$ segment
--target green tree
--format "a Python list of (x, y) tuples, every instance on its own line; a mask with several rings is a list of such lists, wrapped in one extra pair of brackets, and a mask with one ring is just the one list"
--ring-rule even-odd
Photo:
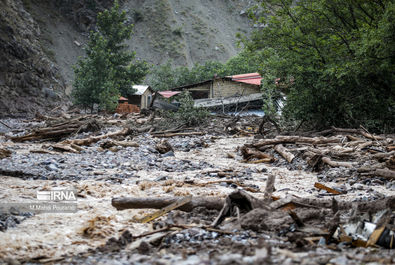
[(121, 11), (117, 0), (111, 9), (98, 14), (97, 21), (97, 30), (90, 33), (89, 42), (87, 46), (85, 58), (80, 58), (77, 65), (74, 69), (75, 75), (73, 94), (74, 103), (83, 107), (89, 107), (92, 109), (94, 104), (98, 104), (100, 109), (109, 110), (113, 110), (116, 106), (119, 95), (126, 96), (134, 93), (132, 85), (141, 81), (146, 75), (148, 68), (147, 64), (142, 61), (135, 60), (135, 53), (128, 51), (124, 41), (131, 37), (133, 25), (127, 23), (125, 11)]
[(280, 90), (286, 94), (287, 98), (283, 113), (286, 118), (304, 120), (317, 127), (324, 127), (332, 125), (353, 127), (363, 125), (375, 131), (392, 131), (395, 126), (395, 37), (395, 2), (390, 0), (367, 1), (359, 0), (319, 0), (315, 1), (305, 0), (296, 1), (290, 0), (260, 0), (255, 9), (251, 11), (251, 16), (260, 27), (250, 37), (243, 40), (248, 51), (253, 52), (259, 51), (265, 54), (262, 64), (262, 72), (265, 83), (262, 92), (269, 91), (269, 95), (275, 90)]

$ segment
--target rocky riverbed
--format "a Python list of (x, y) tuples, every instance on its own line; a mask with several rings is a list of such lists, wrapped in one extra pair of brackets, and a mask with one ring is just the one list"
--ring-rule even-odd
[[(206, 228), (213, 222), (219, 212), (201, 207), (187, 213), (175, 210), (148, 224), (139, 223), (135, 220), (155, 211), (151, 209), (131, 209), (118, 211), (110, 204), (113, 197), (127, 197), (196, 196), (223, 199), (232, 192), (238, 189), (254, 191), (253, 196), (263, 198), (267, 179), (272, 175), (276, 176), (274, 196), (283, 198), (292, 195), (303, 198), (333, 198), (331, 194), (313, 187), (315, 182), (320, 182), (345, 192), (335, 197), (339, 201), (370, 201), (385, 198), (395, 194), (395, 181), (380, 178), (360, 179), (356, 177), (344, 178), (345, 168), (332, 169), (323, 173), (315, 173), (303, 166), (287, 166), (285, 162), (274, 165), (264, 163), (254, 164), (246, 163), (238, 151), (239, 147), (254, 140), (254, 136), (207, 134), (192, 136), (176, 136), (166, 139), (174, 150), (161, 154), (154, 146), (164, 140), (145, 132), (136, 136), (126, 136), (122, 140), (137, 142), (139, 147), (128, 147), (116, 146), (110, 149), (103, 148), (105, 139), (85, 147), (78, 153), (38, 153), (34, 150), (51, 150), (49, 142), (30, 142), (18, 143), (10, 141), (8, 137), (11, 133), (4, 129), (5, 133), (0, 139), (1, 147), (11, 151), (11, 156), (0, 160), (0, 198), (3, 203), (35, 201), (37, 192), (59, 188), (76, 190), (78, 195), (77, 201), (78, 209), (77, 213), (46, 213), (36, 214), (21, 212), (0, 215), (0, 259), (4, 262), (25, 263), (148, 264), (255, 264), (259, 263), (290, 264), (369, 264), (394, 263), (395, 251), (382, 248), (354, 248), (345, 243), (329, 243), (322, 237), (309, 243), (294, 238), (295, 224), (289, 216), (275, 229), (263, 231), (222, 226), (217, 229)], [(142, 237), (144, 233), (170, 225), (185, 225)], [(8, 124), (24, 129), (20, 122), (7, 120)], [(106, 132), (117, 131), (117, 126), (105, 128)], [(78, 134), (72, 138), (84, 138), (90, 134)], [(337, 181), (334, 172), (342, 175)], [(347, 214), (341, 220), (346, 220)]]

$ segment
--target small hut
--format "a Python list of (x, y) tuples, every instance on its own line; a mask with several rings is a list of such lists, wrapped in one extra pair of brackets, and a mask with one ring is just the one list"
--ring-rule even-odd
[(130, 104), (137, 105), (140, 109), (144, 109), (149, 107), (152, 99), (153, 91), (151, 87), (146, 85), (133, 85), (133, 89), (137, 90), (136, 91), (133, 95), (128, 96), (128, 103)]

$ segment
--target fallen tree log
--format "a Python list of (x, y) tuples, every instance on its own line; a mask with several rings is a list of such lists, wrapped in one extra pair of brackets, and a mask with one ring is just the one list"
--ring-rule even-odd
[(354, 129), (346, 128), (342, 128), (330, 127), (332, 128), (318, 133), (318, 135), (322, 135), (324, 136), (336, 133), (358, 134), (363, 136), (369, 139), (376, 140), (384, 140), (385, 138), (380, 136), (376, 136), (369, 133), (365, 130), (362, 128)]
[(325, 163), (332, 167), (343, 167), (352, 168), (357, 163), (349, 162), (344, 162), (334, 161), (332, 160), (328, 157), (322, 157), (321, 160)]
[(112, 138), (120, 136), (124, 136), (128, 135), (133, 131), (128, 128), (124, 128), (124, 129), (114, 132), (98, 136), (94, 136), (87, 138), (82, 139), (66, 140), (60, 143), (65, 144), (73, 144), (81, 146), (82, 145), (87, 146), (93, 143), (95, 143), (103, 139), (108, 138)]
[(152, 133), (151, 135), (154, 137), (162, 137), (164, 138), (178, 136), (188, 136), (203, 135), (206, 133), (204, 132), (181, 132), (179, 133), (170, 133), (158, 134)]
[(287, 150), (287, 148), (286, 148), (281, 144), (277, 144), (279, 145), (275, 145), (274, 150), (277, 152), (283, 157), (290, 163), (292, 162), (295, 157), (292, 153)]
[(73, 119), (66, 122), (57, 123), (52, 126), (43, 128), (39, 128), (32, 131), (32, 132), (22, 136), (11, 137), (11, 140), (15, 142), (33, 141), (44, 140), (51, 140), (56, 141), (61, 139), (67, 136), (81, 132), (96, 131), (100, 128), (100, 124), (94, 119), (85, 120), (81, 120), (81, 118)]
[(365, 173), (361, 173), (361, 175), (366, 176), (370, 176), (368, 175), (382, 177), (387, 179), (394, 180), (395, 178), (395, 172), (394, 170), (384, 169), (376, 169), (376, 170)]
[[(141, 209), (145, 208), (160, 209), (165, 207), (179, 200), (182, 197), (170, 197), (152, 198), (148, 198), (133, 197), (129, 198), (112, 198), (112, 204), (117, 210), (132, 209)], [(193, 208), (200, 207), (204, 207), (208, 209), (214, 209), (219, 210), (223, 207), (224, 199), (201, 197), (196, 197), (191, 199), (193, 200), (177, 209), (188, 212), (193, 210)]]
[(250, 160), (254, 158), (261, 159), (265, 159), (269, 161), (267, 162), (273, 162), (274, 160), (274, 158), (270, 155), (262, 152), (258, 150), (254, 150), (254, 149), (243, 146), (240, 150), (242, 155), (245, 160)]
[[(284, 207), (288, 204), (292, 203), (299, 207), (316, 208), (326, 208), (331, 209), (333, 206), (333, 200), (329, 199), (303, 198), (291, 196), (279, 199), (270, 203), (265, 200), (256, 198), (246, 192), (247, 191), (237, 190), (229, 195), (228, 197), (233, 193), (232, 198), (250, 198), (249, 202), (245, 200), (239, 201), (249, 209), (260, 208), (269, 208), (276, 209)], [(183, 197), (160, 197), (154, 198), (128, 197), (112, 198), (112, 206), (118, 210), (133, 209), (143, 209), (147, 208), (156, 209), (161, 209), (181, 199)], [(391, 196), (386, 198), (367, 202), (359, 202), (337, 201), (337, 206), (339, 210), (347, 210), (357, 206), (360, 211), (365, 211), (373, 209), (377, 211), (389, 208), (395, 211), (395, 196)], [(221, 210), (226, 199), (224, 199), (213, 197), (194, 197), (190, 202), (177, 209), (179, 210), (188, 212), (197, 207), (203, 207), (210, 209)], [(247, 194), (247, 197), (239, 194)], [(234, 195), (235, 192), (239, 195)]]
[[(376, 211), (383, 210), (388, 208), (395, 211), (395, 196), (389, 196), (389, 197), (382, 199), (372, 201), (364, 202), (337, 201), (337, 208), (340, 210), (345, 210), (354, 208), (358, 208), (361, 212), (372, 210)], [(301, 207), (322, 208), (332, 208), (333, 204), (333, 199), (301, 198), (300, 197), (288, 196), (290, 197), (283, 198), (275, 201), (270, 204), (270, 207), (274, 209), (282, 208), (284, 206), (290, 203), (294, 204)]]
[(139, 144), (135, 142), (125, 141), (108, 140), (104, 142), (100, 145), (100, 146), (105, 149), (106, 149), (110, 148), (114, 146), (129, 147), (139, 147)]
[[(310, 147), (308, 147), (307, 150), (309, 152), (315, 153), (315, 154), (323, 156), (328, 156), (332, 158), (339, 159), (356, 159), (357, 157), (357, 155), (353, 153), (355, 151), (351, 148), (344, 148), (338, 149), (341, 151), (337, 151), (328, 149), (321, 149)], [(307, 154), (305, 150), (306, 155), (308, 156), (309, 153), (308, 152)]]
[(384, 153), (380, 153), (374, 154), (373, 153), (372, 158), (379, 159), (388, 158), (392, 156), (393, 155), (395, 155), (395, 151), (391, 151), (391, 152)]
[(316, 144), (341, 143), (341, 139), (337, 137), (332, 137), (328, 138), (322, 137), (314, 137), (290, 136), (277, 136), (276, 138), (272, 139), (266, 139), (262, 140), (257, 143), (255, 143), (247, 145), (247, 147), (252, 147), (259, 148), (266, 145), (289, 144), (289, 143), (294, 144), (294, 143), (309, 144), (318, 145)]
[(80, 153), (80, 150), (78, 150), (69, 145), (59, 144), (54, 144), (56, 145), (52, 145), (52, 148), (57, 151), (66, 152), (76, 153)]

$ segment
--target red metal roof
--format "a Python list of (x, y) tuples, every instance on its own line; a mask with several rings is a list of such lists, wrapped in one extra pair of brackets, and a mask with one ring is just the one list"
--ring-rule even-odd
[(157, 92), (165, 98), (169, 98), (182, 92), (176, 91), (159, 91), (161, 92)]
[(228, 77), (233, 79), (231, 80), (233, 81), (250, 84), (257, 85), (259, 86), (261, 83), (262, 78), (259, 73), (250, 73), (246, 74), (242, 74), (230, 76)]

